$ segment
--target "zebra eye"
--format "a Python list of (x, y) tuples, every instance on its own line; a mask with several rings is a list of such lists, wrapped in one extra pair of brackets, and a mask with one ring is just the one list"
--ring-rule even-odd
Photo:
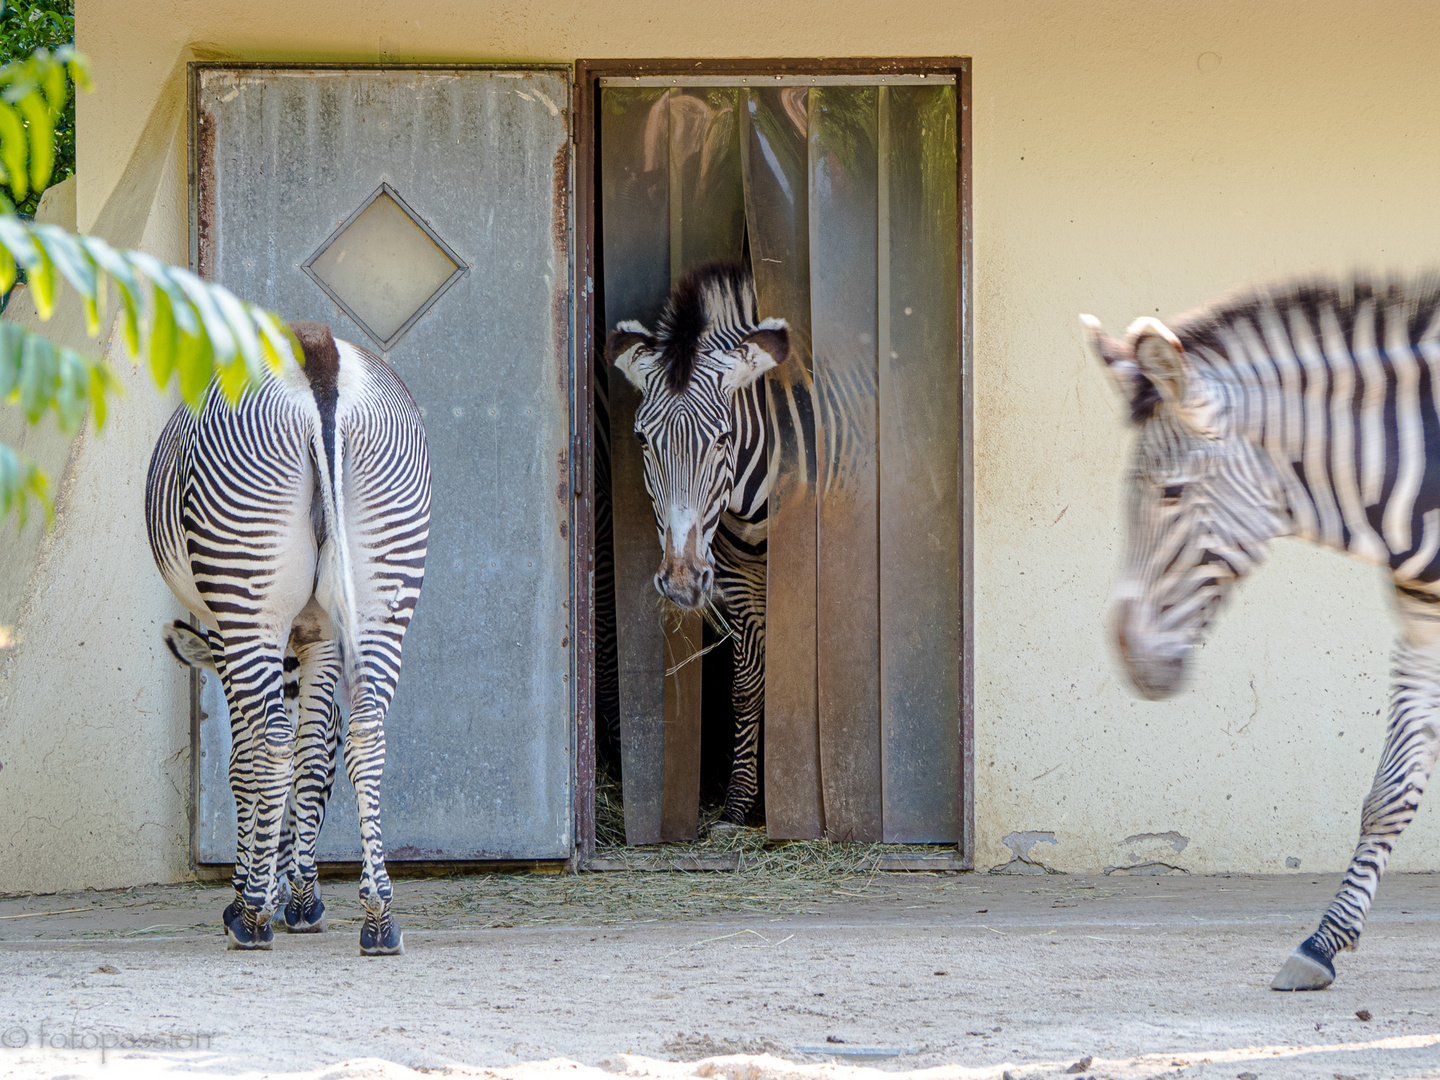
[(644, 434), (637, 430), (634, 434), (635, 438), (639, 444), (643, 447), (647, 446), (647, 441)]
[(1184, 487), (1183, 483), (1164, 487), (1162, 491), (1162, 505), (1171, 506), (1177, 505), (1183, 495)]

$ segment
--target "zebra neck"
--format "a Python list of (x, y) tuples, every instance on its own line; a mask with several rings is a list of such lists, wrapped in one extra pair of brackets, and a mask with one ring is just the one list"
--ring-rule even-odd
[(1429, 359), (1405, 347), (1385, 351), (1329, 347), (1323, 350), (1301, 340), (1289, 356), (1261, 351), (1244, 364), (1211, 364), (1207, 376), (1222, 398), (1233, 431), (1263, 453), (1256, 456), (1274, 477), (1254, 479), (1273, 491), (1277, 512), (1287, 526), (1281, 531), (1383, 565), (1412, 576), (1428, 570), (1440, 552), (1440, 484), (1434, 471), (1426, 486), (1427, 433), (1440, 429), (1440, 414), (1430, 393)]

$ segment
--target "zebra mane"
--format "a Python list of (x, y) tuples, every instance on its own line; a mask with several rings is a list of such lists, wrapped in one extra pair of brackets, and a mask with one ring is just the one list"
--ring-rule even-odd
[[(1357, 312), (1370, 303), (1378, 313), (1402, 309), (1406, 312), (1408, 341), (1417, 342), (1440, 310), (1440, 272), (1431, 272), (1412, 281), (1373, 279), (1360, 273), (1347, 279), (1303, 278), (1246, 286), (1201, 307), (1182, 314), (1167, 324), (1188, 354), (1223, 358), (1232, 363), (1244, 363), (1243, 358), (1231, 358), (1226, 334), (1237, 324), (1247, 320), (1254, 324), (1262, 313), (1273, 311), (1283, 316), (1298, 308), (1312, 325), (1317, 325), (1320, 311), (1327, 309), (1334, 314), (1348, 343), (1352, 341)], [(1148, 419), (1161, 399), (1158, 389), (1146, 378), (1136, 378), (1131, 403), (1132, 422)], [(1381, 363), (1388, 366), (1382, 350)]]
[(758, 319), (753, 279), (749, 269), (741, 262), (719, 261), (706, 264), (686, 272), (674, 288), (658, 322), (655, 338), (660, 352), (659, 365), (671, 394), (682, 394), (688, 386), (703, 348), (716, 344), (731, 348), (745, 332), (755, 327)]

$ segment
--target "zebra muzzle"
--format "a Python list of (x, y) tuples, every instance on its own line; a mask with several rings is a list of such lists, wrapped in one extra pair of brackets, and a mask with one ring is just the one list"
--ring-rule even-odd
[(1131, 600), (1120, 600), (1115, 605), (1113, 623), (1116, 645), (1131, 681), (1138, 693), (1148, 700), (1161, 700), (1176, 694), (1183, 682), (1185, 673), (1184, 652), (1178, 653), (1165, 642), (1154, 642), (1145, 640), (1154, 636), (1137, 631), (1137, 604)]

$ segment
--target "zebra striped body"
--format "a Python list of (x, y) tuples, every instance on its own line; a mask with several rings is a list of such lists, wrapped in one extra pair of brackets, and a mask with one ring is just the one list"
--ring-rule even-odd
[[(334, 338), (320, 323), (292, 326), (305, 352), (305, 368), (289, 366), (231, 408), (213, 388), (198, 415), (178, 409), (158, 441), (147, 478), (146, 519), (153, 556), (168, 586), (205, 628), (200, 635), (176, 625), (166, 640), (183, 661), (203, 664), (206, 650), (223, 683), (232, 721), (231, 785), (237, 812), (236, 902), (226, 912), (231, 947), (268, 947), (270, 914), (280, 897), (281, 852), (287, 830), (294, 838), (291, 896), (300, 929), (313, 928), (319, 909), (314, 850), (332, 780), (339, 719), (337, 688), (349, 694), (345, 766), (357, 794), (364, 864), (360, 892), (365, 912), (362, 953), (400, 952), (401, 936), (389, 913), (391, 886), (384, 866), (379, 817), (379, 784), (384, 762), (384, 720), (400, 671), (401, 643), (419, 597), (427, 548), (430, 492), (428, 460), (420, 413), (396, 374), (378, 357)], [(296, 699), (288, 709), (284, 692), (287, 655), (293, 660)]]
[(663, 555), (654, 583), (663, 597), (689, 610), (717, 601), (736, 635), (733, 693), (735, 746), (723, 820), (742, 824), (758, 790), (757, 764), (764, 693), (767, 506), (774, 469), (762, 374), (786, 359), (789, 333), (783, 320), (758, 318), (753, 282), (747, 268), (718, 263), (687, 273), (674, 289), (654, 334), (634, 322), (621, 322), (607, 343), (607, 359), (643, 393), (634, 428), (644, 448), (644, 467)]
[(1273, 537), (1293, 535), (1387, 566), (1393, 577), (1401, 622), (1384, 750), (1362, 812), (1361, 835), (1343, 884), (1314, 934), (1298, 947), (1275, 980), (1276, 989), (1321, 989), (1334, 979), (1333, 955), (1355, 946), (1395, 840), (1414, 816), (1440, 747), (1440, 286), (1433, 282), (1410, 287), (1357, 282), (1292, 285), (1243, 293), (1166, 325), (1148, 317), (1136, 321), (1124, 342), (1107, 338), (1093, 319), (1083, 317), (1091, 345), (1117, 380), (1140, 430), (1127, 493), (1127, 546), (1113, 613), (1118, 649), (1138, 690), (1153, 699), (1178, 690), (1189, 649), (1197, 643), (1233, 583), (1260, 564)]

